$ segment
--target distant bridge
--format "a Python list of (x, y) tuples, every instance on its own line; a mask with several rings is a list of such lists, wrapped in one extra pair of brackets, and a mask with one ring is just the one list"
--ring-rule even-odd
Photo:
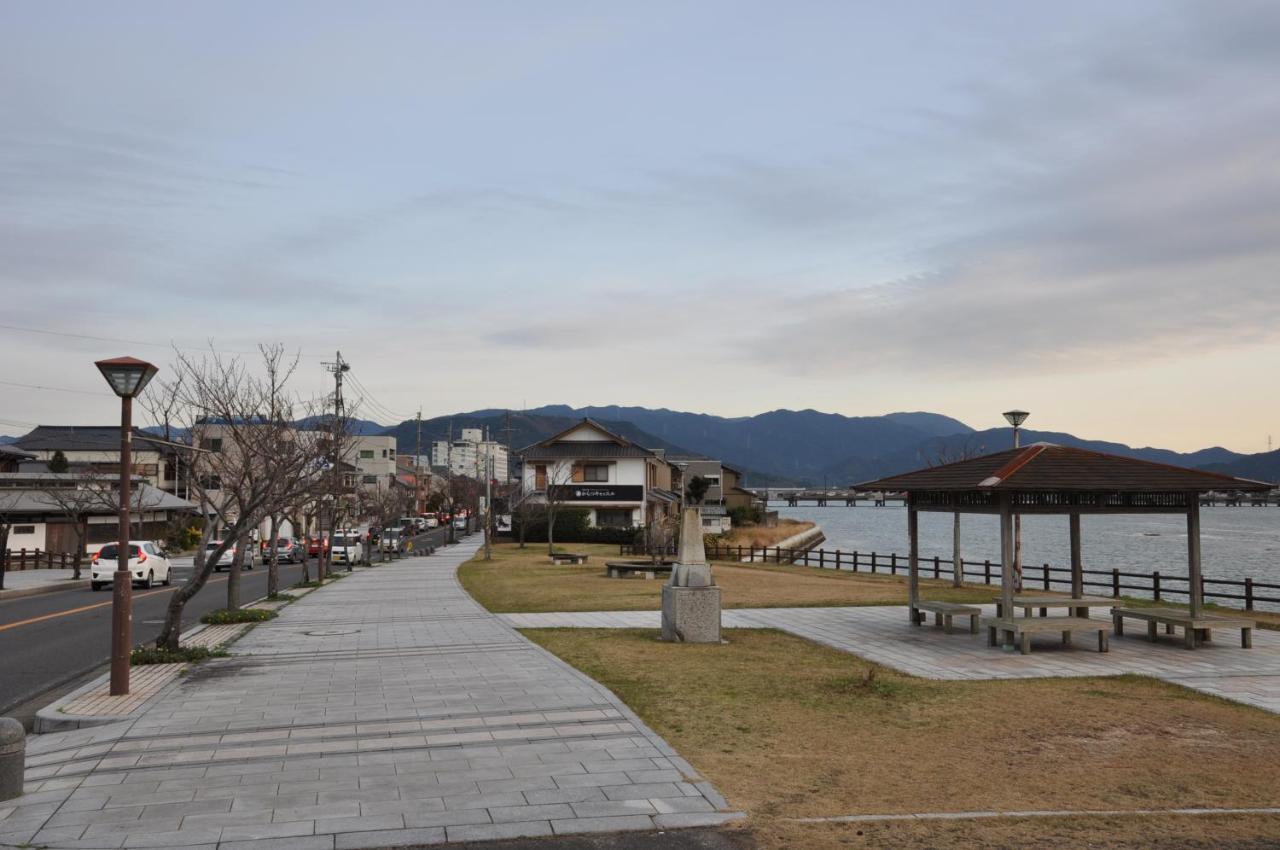
[[(869, 491), (849, 488), (825, 489), (799, 488), (747, 488), (757, 495), (774, 502), (781, 501), (791, 508), (806, 505), (821, 507), (837, 506), (854, 507), (860, 504), (867, 504), (877, 507), (906, 505), (906, 494), (901, 492)], [(1200, 506), (1253, 507), (1280, 506), (1280, 488), (1266, 493), (1244, 493), (1236, 491), (1209, 492), (1201, 495)]]

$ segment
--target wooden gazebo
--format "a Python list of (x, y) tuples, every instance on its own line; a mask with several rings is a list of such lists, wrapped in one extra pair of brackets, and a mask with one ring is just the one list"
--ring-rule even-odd
[[(1211, 627), (1241, 628), (1246, 647), (1249, 643), (1251, 621), (1216, 618), (1207, 626), (1202, 599), (1199, 510), (1201, 493), (1212, 491), (1266, 492), (1273, 485), (1229, 476), (1052, 444), (1040, 443), (858, 484), (857, 489), (906, 492), (908, 509), (910, 618), (914, 625), (922, 621), (921, 606), (937, 611), (920, 600), (918, 560), (918, 511), (997, 514), (1000, 518), (1001, 560), (1001, 595), (997, 618), (987, 623), (993, 642), (998, 631), (1009, 645), (1021, 633), (1025, 652), (1031, 622), (1014, 617), (1015, 607), (1013, 517), (1020, 514), (1067, 515), (1069, 519), (1071, 570), (1071, 599), (1081, 600), (1080, 606), (1065, 605), (1074, 617), (1052, 618), (1034, 631), (1052, 631), (1059, 624), (1066, 641), (1092, 600), (1084, 597), (1080, 517), (1085, 514), (1185, 514), (1188, 534), (1189, 610), (1157, 609), (1119, 609), (1112, 610), (1117, 634), (1126, 615), (1146, 620), (1153, 639), (1157, 622), (1185, 627), (1188, 648), (1196, 645), (1197, 637), (1207, 639)], [(1083, 628), (1105, 621), (1085, 619)], [(1100, 649), (1105, 649), (1105, 634), (1099, 633)]]

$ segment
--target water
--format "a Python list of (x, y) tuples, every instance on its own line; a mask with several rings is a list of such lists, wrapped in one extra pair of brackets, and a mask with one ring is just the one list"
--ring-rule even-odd
[[(1081, 518), (1084, 568), (1149, 573), (1158, 569), (1165, 575), (1187, 576), (1186, 521), (1183, 515), (1140, 514), (1136, 515), (1086, 515)], [(1202, 572), (1206, 579), (1253, 580), (1280, 584), (1280, 507), (1207, 507), (1201, 509)], [(774, 503), (781, 517), (812, 520), (820, 525), (827, 538), (823, 548), (850, 551), (907, 554), (906, 509), (901, 507), (788, 507)], [(1067, 516), (1023, 516), (1022, 523), (1023, 564), (1070, 567)], [(961, 520), (962, 557), (967, 561), (991, 560), (999, 565), (999, 519), (994, 515), (964, 514)], [(952, 513), (919, 513), (920, 557), (950, 559), (952, 551)], [(1258, 603), (1258, 609), (1280, 610), (1280, 605)], [(1280, 591), (1257, 591), (1261, 596), (1280, 596)], [(1186, 589), (1185, 582), (1169, 584), (1170, 589)], [(1211, 590), (1238, 592), (1242, 590), (1210, 586)]]

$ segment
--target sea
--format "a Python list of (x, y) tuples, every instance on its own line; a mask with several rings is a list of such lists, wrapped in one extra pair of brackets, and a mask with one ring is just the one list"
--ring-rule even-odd
[[(1158, 570), (1165, 575), (1187, 576), (1186, 521), (1182, 515), (1143, 514), (1082, 517), (1082, 554), (1085, 568), (1149, 573)], [(1280, 507), (1206, 507), (1201, 509), (1202, 574), (1207, 579), (1253, 580), (1280, 585)], [(907, 554), (907, 511), (903, 506), (791, 506), (771, 501), (770, 508), (779, 512), (780, 517), (817, 521), (827, 538), (821, 547), (831, 550)], [(1067, 516), (1025, 516), (1022, 520), (1023, 564), (1070, 566), (1068, 520)], [(999, 522), (996, 516), (968, 514), (961, 516), (962, 557), (966, 560), (999, 562)], [(921, 512), (919, 522), (921, 558), (952, 557), (952, 513)], [(1280, 610), (1280, 604), (1257, 604), (1260, 610)], [(1259, 595), (1280, 597), (1279, 590), (1258, 590)]]

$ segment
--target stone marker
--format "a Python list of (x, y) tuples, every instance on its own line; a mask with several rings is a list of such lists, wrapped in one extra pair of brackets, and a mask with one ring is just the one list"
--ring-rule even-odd
[(0, 718), (0, 802), (18, 797), (23, 793), (25, 761), (25, 731), (21, 723), (11, 718)]
[(719, 643), (721, 639), (721, 589), (715, 585), (710, 565), (706, 561), (700, 513), (696, 507), (688, 507), (683, 511), (678, 558), (669, 581), (662, 589), (662, 640), (694, 643)]

